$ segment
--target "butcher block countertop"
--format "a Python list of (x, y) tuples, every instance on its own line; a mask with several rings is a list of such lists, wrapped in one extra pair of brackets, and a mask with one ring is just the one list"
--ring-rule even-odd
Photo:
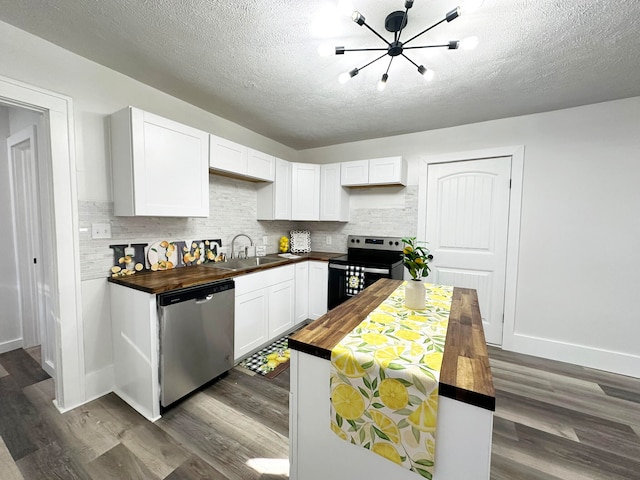
[[(454, 287), (444, 353), (439, 382), (439, 391), (440, 395), (486, 409), (495, 411), (495, 394), (476, 290)], [(289, 339), (289, 347), (330, 361), (332, 349), (348, 334), (356, 327), (401, 284), (402, 280), (381, 279), (344, 303), (340, 305), (294, 334)]]
[(224, 279), (277, 267), (309, 260), (325, 261), (345, 254), (342, 253), (316, 252), (294, 254), (301, 258), (291, 259), (282, 258), (283, 262), (252, 267), (236, 271), (218, 268), (213, 264), (189, 266), (162, 271), (142, 271), (130, 276), (118, 277), (108, 277), (110, 282), (128, 287), (152, 294), (158, 294), (180, 289), (198, 286)]

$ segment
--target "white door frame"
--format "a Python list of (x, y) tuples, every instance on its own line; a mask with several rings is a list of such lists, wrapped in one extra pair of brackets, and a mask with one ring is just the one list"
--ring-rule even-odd
[[(36, 175), (37, 155), (35, 126), (31, 125), (12, 135), (7, 140), (7, 156), (10, 166), (11, 178), (10, 183), (12, 196), (13, 228), (14, 242), (16, 249), (25, 248), (24, 255), (15, 255), (16, 265), (19, 279), (20, 299), (20, 315), (22, 326), (22, 341), (25, 348), (40, 344), (42, 315), (43, 311), (41, 299), (37, 292), (38, 274), (39, 265), (34, 267), (31, 262), (33, 257), (42, 262), (37, 241), (40, 237), (39, 204), (37, 196), (37, 180)], [(26, 169), (17, 164), (18, 160), (15, 155), (15, 148), (27, 142), (29, 143), (30, 157), (27, 161)], [(21, 245), (18, 241), (20, 230), (26, 235), (27, 245)], [(18, 196), (24, 188), (27, 199), (27, 204), (20, 203)], [(19, 230), (18, 226), (23, 218), (30, 221)], [(28, 172), (26, 178), (18, 177), (19, 170)], [(28, 186), (18, 184), (18, 180), (26, 180)], [(36, 219), (33, 218), (32, 213), (36, 213)]]
[(524, 145), (516, 145), (443, 154), (423, 157), (420, 161), (419, 195), (418, 202), (418, 238), (424, 239), (426, 235), (427, 171), (429, 164), (474, 160), (489, 158), (511, 156), (511, 185), (508, 222), (505, 294), (504, 299), (504, 315), (502, 348), (506, 350), (512, 350), (514, 343), (516, 298), (517, 292), (517, 280), (522, 196), (524, 161)]
[(44, 135), (48, 136), (52, 194), (53, 216), (55, 250), (53, 258), (55, 277), (52, 294), (52, 308), (55, 319), (55, 405), (62, 413), (85, 402), (85, 374), (81, 298), (75, 148), (73, 110), (72, 98), (5, 77), (0, 76), (0, 102), (13, 106), (44, 113)]

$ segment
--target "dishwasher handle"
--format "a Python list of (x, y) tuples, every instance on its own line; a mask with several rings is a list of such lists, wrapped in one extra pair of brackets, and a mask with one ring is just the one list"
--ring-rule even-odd
[(195, 302), (195, 304), (199, 305), (204, 304), (208, 302), (213, 299), (214, 294), (210, 294), (205, 297), (200, 299), (196, 299)]
[(236, 288), (233, 279), (227, 279), (189, 288), (180, 289), (158, 294), (157, 297), (157, 306), (164, 307), (188, 301), (194, 301), (197, 303), (205, 303), (211, 299), (214, 295)]

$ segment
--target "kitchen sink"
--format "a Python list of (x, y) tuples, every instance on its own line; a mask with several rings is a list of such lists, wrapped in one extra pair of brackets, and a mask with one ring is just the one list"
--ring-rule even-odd
[(287, 259), (276, 257), (263, 256), (265, 257), (255, 257), (243, 259), (233, 259), (225, 262), (207, 263), (206, 265), (211, 267), (234, 271), (238, 271), (264, 265), (280, 263), (285, 263)]

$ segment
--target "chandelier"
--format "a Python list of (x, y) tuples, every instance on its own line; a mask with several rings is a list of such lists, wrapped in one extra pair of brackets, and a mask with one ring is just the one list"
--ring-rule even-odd
[(483, 0), (470, 0), (463, 10), (459, 7), (452, 9), (441, 19), (407, 40), (401, 41), (402, 33), (408, 22), (408, 14), (414, 3), (414, 0), (404, 0), (404, 10), (394, 11), (387, 15), (385, 21), (385, 29), (393, 34), (393, 40), (389, 41), (368, 24), (364, 16), (358, 11), (352, 9), (349, 1), (341, 0), (341, 10), (351, 10), (351, 18), (355, 23), (368, 29), (384, 43), (385, 47), (373, 48), (346, 48), (342, 46), (333, 47), (322, 44), (318, 50), (321, 56), (338, 55), (343, 55), (347, 52), (367, 51), (378, 52), (383, 52), (380, 56), (362, 66), (343, 73), (339, 77), (340, 83), (345, 83), (356, 75), (362, 70), (372, 64), (388, 56), (389, 62), (377, 85), (378, 91), (383, 91), (389, 78), (389, 71), (395, 58), (401, 56), (415, 66), (419, 74), (423, 76), (425, 80), (429, 81), (433, 80), (435, 74), (433, 70), (415, 62), (405, 54), (409, 50), (433, 48), (446, 48), (452, 50), (459, 49), (470, 50), (476, 47), (478, 43), (478, 37), (470, 37), (463, 40), (452, 40), (442, 44), (416, 45), (408, 45), (416, 39), (444, 22), (448, 23), (459, 17), (462, 12), (469, 13), (482, 6)]

